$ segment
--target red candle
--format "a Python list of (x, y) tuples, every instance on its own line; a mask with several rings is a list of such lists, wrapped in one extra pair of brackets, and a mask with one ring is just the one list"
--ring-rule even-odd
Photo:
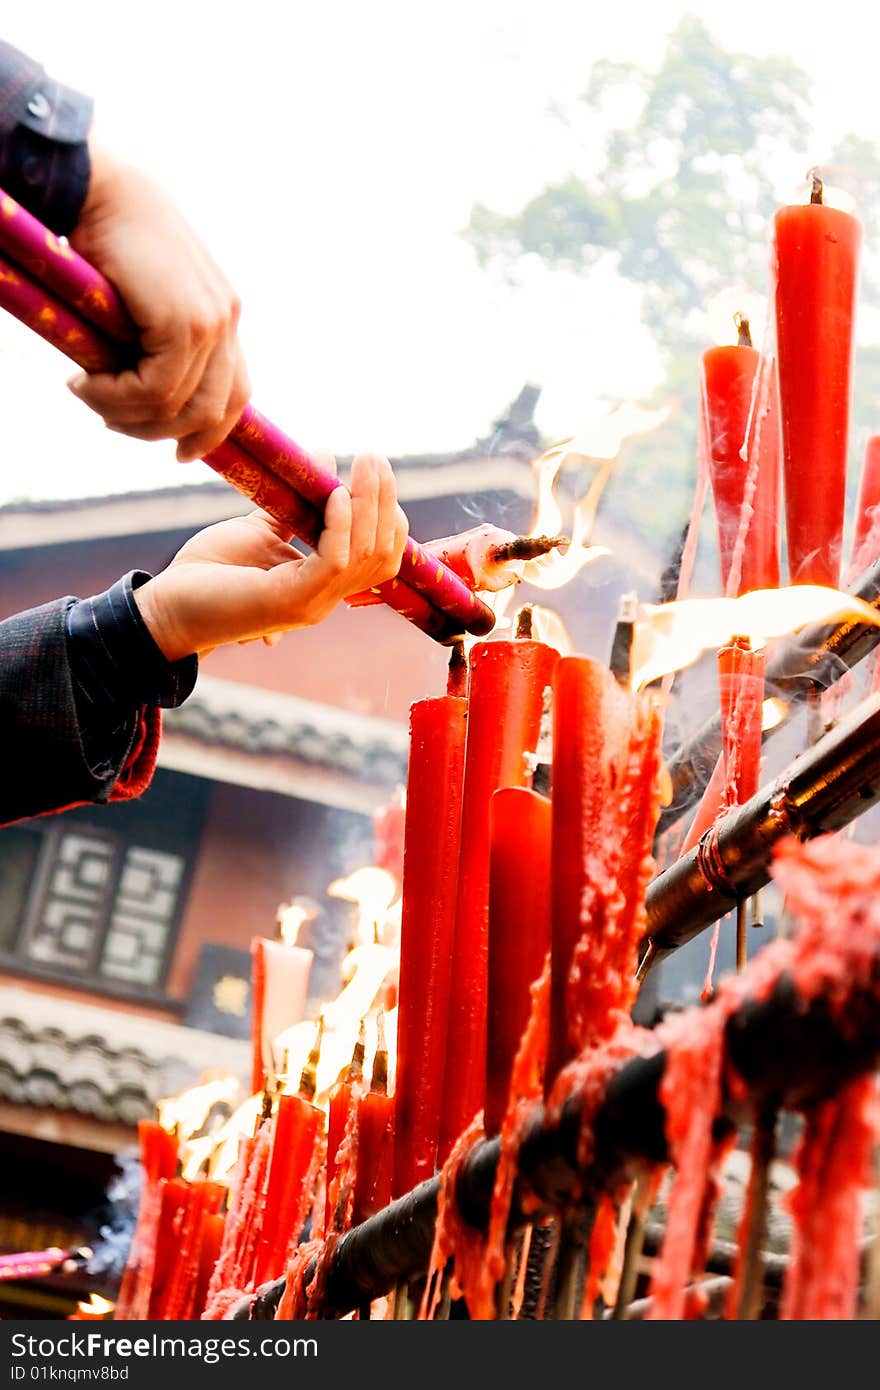
[(264, 1197), (261, 1229), (257, 1252), (254, 1281), (257, 1286), (284, 1273), (288, 1246), (298, 1238), (307, 1211), (309, 1193), (307, 1188), (318, 1133), (323, 1123), (323, 1112), (301, 1094), (280, 1096), (278, 1104)]
[(325, 1186), (325, 1232), (330, 1232), (334, 1226), (334, 1214), (333, 1204), (337, 1194), (331, 1190), (338, 1167), (338, 1155), (345, 1136), (353, 1101), (361, 1088), (365, 1047), (363, 1022), (351, 1063), (347, 1069), (344, 1078), (335, 1084), (329, 1093), (327, 1147)]
[(725, 802), (730, 805), (744, 803), (758, 792), (760, 776), (765, 659), (763, 650), (753, 651), (747, 639), (736, 639), (730, 644), (718, 652), (719, 686), (726, 780)]
[[(644, 896), (652, 868), (651, 849), (659, 806), (661, 724), (657, 705), (647, 696), (637, 696), (619, 686), (606, 667), (588, 658), (570, 657), (559, 661), (554, 679), (553, 746), (550, 1035), (545, 1086), (550, 1089), (558, 1071), (581, 1047), (611, 1034), (622, 1011), (630, 1006), (639, 940), (644, 925)], [(576, 988), (571, 988), (572, 966), (577, 960)]]
[(461, 823), (461, 802), (467, 711), (466, 699), (449, 695), (416, 702), (410, 710), (410, 750), (406, 813), (395, 1099), (394, 1194), (400, 1195), (434, 1174), (439, 1134), (448, 1019)]
[(379, 1017), (380, 1035), (375, 1056), (370, 1089), (358, 1102), (358, 1134), (353, 1216), (354, 1223), (358, 1224), (385, 1207), (391, 1201), (394, 1152), (394, 1105), (387, 1093), (387, 1075), (388, 1059), (381, 1027), (381, 1013)]
[(152, 1320), (162, 1318), (164, 1305), (169, 1293), (173, 1278), (180, 1234), (190, 1198), (190, 1184), (181, 1178), (174, 1178), (162, 1184), (159, 1217), (154, 1259), (149, 1288), (149, 1303), (147, 1317)]
[(537, 750), (545, 690), (551, 683), (559, 657), (557, 650), (530, 639), (477, 643), (471, 653), (460, 854), (444, 1089), (438, 1158), (444, 1162), (460, 1134), (484, 1106), (488, 972), (489, 804), (492, 793), (505, 786), (528, 786), (532, 777), (526, 754)]
[(206, 1211), (203, 1216), (198, 1264), (198, 1271), (195, 1288), (192, 1314), (197, 1320), (205, 1309), (209, 1284), (222, 1247), (225, 1222), (225, 1216), (220, 1212)]
[[(854, 318), (861, 225), (854, 216), (818, 202), (781, 208), (775, 215), (776, 302), (779, 392), (790, 578), (794, 582), (838, 586), (840, 574)], [(821, 185), (815, 180), (813, 196), (821, 199)]]
[[(779, 586), (778, 536), (778, 505), (779, 483), (778, 444), (779, 428), (775, 376), (764, 369), (767, 390), (762, 393), (760, 377), (753, 406), (753, 389), (762, 355), (751, 346), (746, 320), (741, 320), (740, 345), (712, 348), (703, 354), (701, 379), (707, 458), (715, 506), (723, 587), (728, 593), (731, 567), (739, 535), (744, 502), (751, 514), (741, 555), (737, 557), (732, 597), (759, 588), (774, 588)], [(740, 456), (748, 433), (747, 459)]]
[(489, 962), (487, 1043), (486, 1133), (499, 1133), (508, 1102), (512, 1066), (530, 1013), (530, 986), (541, 974), (550, 940), (550, 900), (551, 804), (548, 799), (526, 788), (505, 788), (495, 793), (490, 802), (490, 833)]
[(880, 434), (868, 439), (865, 452), (860, 491), (857, 509), (851, 561), (853, 569), (857, 574), (880, 556)]

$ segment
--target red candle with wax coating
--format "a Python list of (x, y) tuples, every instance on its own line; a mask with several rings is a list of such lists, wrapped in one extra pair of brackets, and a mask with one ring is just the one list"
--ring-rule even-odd
[[(767, 390), (762, 393), (759, 386), (753, 407), (752, 400), (761, 354), (751, 346), (747, 325), (740, 332), (740, 345), (711, 348), (703, 354), (701, 380), (707, 459), (715, 506), (723, 587), (727, 591), (750, 470), (756, 468), (748, 525), (735, 594), (779, 586), (778, 531), (779, 462), (779, 424), (774, 373), (765, 373)], [(748, 459), (740, 457), (749, 430)]]
[(162, 1184), (157, 1235), (149, 1296), (148, 1319), (160, 1318), (173, 1278), (182, 1223), (189, 1204), (191, 1185), (181, 1178), (173, 1178)]
[(560, 654), (537, 640), (519, 640), (478, 643), (471, 652), (460, 859), (452, 965), (452, 978), (439, 1156), (444, 1162), (459, 1135), (484, 1105), (488, 976), (489, 804), (492, 793), (505, 786), (528, 786), (532, 775), (525, 755), (536, 750), (540, 731), (544, 692), (551, 683)]
[(449, 695), (416, 702), (410, 710), (410, 749), (406, 812), (395, 1098), (394, 1194), (400, 1195), (434, 1174), (439, 1134), (449, 1006), (461, 824), (461, 800), (468, 701), (458, 696)]
[(503, 788), (493, 795), (490, 808), (489, 975), (488, 982), (487, 1060), (485, 1120), (487, 1134), (499, 1133), (507, 1106), (512, 1068), (530, 1010), (530, 986), (541, 974), (550, 941), (550, 892), (551, 804), (548, 799), (526, 788)]
[(373, 1067), (370, 1090), (359, 1099), (357, 1149), (353, 1212), (353, 1221), (357, 1225), (383, 1208), (391, 1201), (393, 1168), (394, 1104), (387, 1092), (388, 1058), (380, 1013), (378, 1020), (379, 1036)]
[[(781, 208), (775, 215), (776, 312), (779, 394), (790, 578), (793, 583), (827, 584), (835, 588), (839, 584), (844, 507), (854, 319), (861, 226), (854, 216), (816, 201), (806, 205)], [(816, 180), (813, 196), (821, 197), (821, 185)]]
[(868, 438), (865, 453), (856, 518), (852, 552), (852, 565), (858, 572), (880, 556), (880, 434)]
[(741, 804), (757, 794), (760, 777), (765, 660), (763, 651), (753, 651), (747, 640), (736, 640), (718, 652), (719, 688), (723, 736), (726, 786), (724, 799), (728, 805)]
[(337, 1156), (344, 1139), (349, 1115), (355, 1090), (360, 1088), (365, 1050), (365, 1037), (362, 1023), (352, 1060), (343, 1078), (335, 1083), (329, 1094), (327, 1146), (325, 1184), (325, 1232), (332, 1231), (334, 1212), (332, 1208), (333, 1196), (331, 1189), (337, 1170)]
[(280, 1096), (274, 1122), (274, 1131), (263, 1205), (262, 1223), (255, 1268), (255, 1286), (284, 1273), (288, 1246), (299, 1236), (299, 1228), (307, 1213), (308, 1183), (318, 1134), (323, 1122), (323, 1112), (301, 1094)]

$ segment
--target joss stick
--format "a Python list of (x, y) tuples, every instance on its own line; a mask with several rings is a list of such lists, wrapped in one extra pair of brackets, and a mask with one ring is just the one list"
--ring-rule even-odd
[(563, 1217), (557, 1269), (557, 1284), (553, 1310), (553, 1320), (575, 1320), (581, 1303), (583, 1282), (586, 1271), (586, 1253), (587, 1223), (585, 1213), (577, 1212)]
[(763, 1247), (766, 1234), (770, 1167), (775, 1149), (776, 1114), (772, 1111), (757, 1117), (752, 1152), (752, 1168), (747, 1199), (749, 1216), (741, 1258), (743, 1271), (736, 1316), (740, 1320), (755, 1320), (760, 1317), (763, 1287)]
[(625, 1320), (636, 1291), (640, 1264), (644, 1247), (649, 1196), (654, 1180), (650, 1174), (641, 1174), (636, 1181), (626, 1238), (623, 1263), (617, 1297), (610, 1317), (615, 1320)]

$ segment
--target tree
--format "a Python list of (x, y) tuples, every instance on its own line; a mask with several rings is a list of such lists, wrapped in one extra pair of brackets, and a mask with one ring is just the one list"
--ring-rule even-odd
[[(476, 204), (466, 234), (484, 267), (501, 266), (515, 274), (521, 258), (532, 253), (558, 269), (582, 271), (611, 255), (620, 276), (641, 287), (644, 315), (663, 354), (668, 377), (663, 390), (679, 395), (683, 406), (673, 426), (632, 446), (626, 471), (609, 490), (608, 503), (654, 539), (662, 524), (671, 536), (686, 510), (693, 482), (698, 384), (697, 352), (707, 344), (703, 310), (714, 293), (736, 281), (763, 288), (768, 278), (768, 226), (795, 167), (805, 173), (810, 162), (810, 86), (808, 76), (788, 59), (725, 52), (699, 18), (689, 14), (670, 35), (661, 65), (655, 72), (630, 64), (596, 63), (576, 109), (565, 116), (573, 124), (605, 132), (599, 160), (589, 172), (574, 173), (539, 192), (513, 217)], [(856, 167), (867, 244), (880, 200), (880, 153), (873, 144), (850, 134), (829, 154), (829, 165)], [(869, 391), (879, 373), (873, 352), (857, 377), (858, 389)], [(623, 98), (636, 108), (630, 119), (615, 118)], [(663, 482), (666, 515), (658, 516), (656, 485)], [(857, 398), (857, 421), (871, 403)], [(862, 290), (874, 297), (872, 279), (865, 275)], [(880, 409), (872, 427), (880, 428)]]

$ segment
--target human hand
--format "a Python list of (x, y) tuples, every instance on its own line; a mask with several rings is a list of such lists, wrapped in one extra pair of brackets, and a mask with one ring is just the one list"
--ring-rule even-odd
[(390, 464), (383, 457), (368, 454), (354, 458), (349, 489), (335, 488), (325, 507), (325, 527), (315, 552), (304, 559), (290, 549), (291, 530), (261, 510), (211, 526), (187, 542), (164, 571), (134, 591), (137, 604), (161, 652), (172, 661), (195, 652), (202, 654), (226, 643), (250, 641), (321, 622), (346, 595), (393, 578), (399, 569), (408, 532), (407, 520), (397, 504), (396, 486)]
[(158, 186), (140, 172), (99, 153), (93, 154), (88, 196), (70, 244), (113, 282), (139, 331), (142, 355), (135, 369), (116, 373), (79, 374), (68, 383), (74, 394), (101, 415), (109, 428), (143, 440), (178, 439), (177, 459), (185, 462), (201, 457), (225, 439), (249, 399), (250, 387), (237, 332), (240, 305), (234, 291), (175, 207)]

